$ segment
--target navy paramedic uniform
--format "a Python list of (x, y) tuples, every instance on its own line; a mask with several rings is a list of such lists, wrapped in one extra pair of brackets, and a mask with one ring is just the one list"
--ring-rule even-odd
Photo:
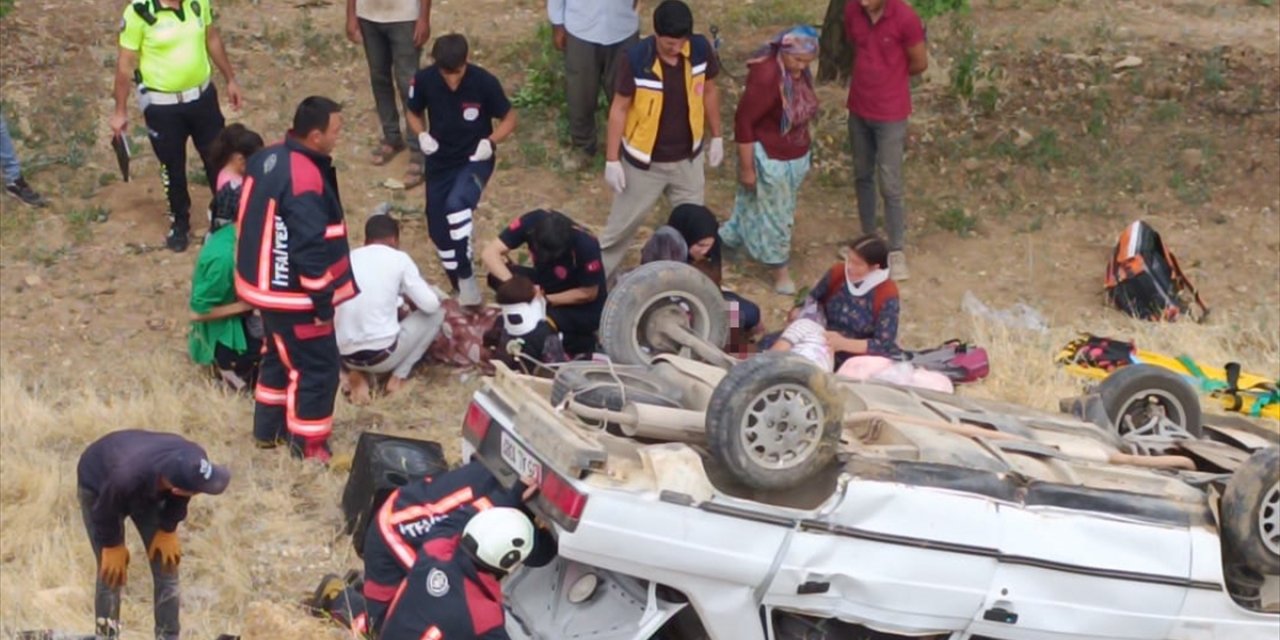
[(450, 537), (432, 539), (423, 546), (411, 572), (396, 595), (379, 639), (384, 640), (510, 640), (505, 630), (501, 586), (496, 576), (480, 569), (476, 561), (460, 548), (461, 534)]
[(310, 150), (291, 137), (256, 154), (248, 162), (237, 228), (236, 292), (238, 297), (262, 311), (266, 344), (255, 391), (254, 435), (260, 444), (276, 443), (288, 433), (292, 445), (307, 456), (326, 459), (335, 398), (339, 383), (339, 354), (332, 323), (335, 307), (359, 293), (349, 265), (349, 248), (336, 174), (329, 157)]
[[(535, 267), (510, 266), (513, 273), (528, 277), (548, 295), (573, 289), (593, 286), (598, 287), (598, 294), (592, 302), (570, 306), (548, 306), (547, 315), (562, 336), (564, 350), (571, 356), (590, 355), (596, 347), (598, 329), (607, 294), (606, 279), (602, 261), (600, 244), (592, 234), (580, 226), (574, 225), (572, 249), (559, 261), (539, 263), (531, 246), (529, 251)], [(526, 213), (509, 224), (499, 235), (501, 242), (511, 250), (529, 242), (532, 230), (550, 212), (539, 209)], [(495, 287), (499, 284), (490, 279), (490, 285)]]
[(493, 134), (492, 120), (506, 117), (512, 107), (499, 80), (485, 69), (469, 63), (456, 90), (449, 88), (435, 64), (417, 72), (410, 86), (407, 109), (421, 117), (426, 112), (427, 131), (441, 145), (436, 152), (425, 156), (426, 212), (429, 233), (442, 264), (455, 290), (459, 281), (473, 277), (472, 256), (473, 215), (496, 164), (496, 155), (488, 160), (473, 162), (469, 160), (480, 141)]

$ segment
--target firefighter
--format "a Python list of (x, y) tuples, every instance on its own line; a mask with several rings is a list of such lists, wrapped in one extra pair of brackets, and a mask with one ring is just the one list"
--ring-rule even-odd
[(519, 566), (530, 554), (534, 545), (535, 526), (520, 510), (507, 507), (495, 507), (478, 513), (468, 521), (460, 536), (434, 537), (423, 546), (410, 574), (392, 604), (380, 636), (380, 640), (508, 640), (499, 579)]
[[(432, 538), (457, 536), (475, 514), (492, 507), (523, 507), (524, 502), (533, 495), (534, 489), (520, 482), (507, 490), (480, 462), (471, 462), (451, 471), (411, 482), (393, 491), (378, 510), (378, 514), (367, 530), (363, 550), (364, 572), (360, 580), (349, 575), (345, 580), (334, 574), (326, 575), (317, 587), (311, 604), (315, 610), (358, 632), (376, 636), (391, 602), (418, 558), (422, 545)], [(533, 554), (526, 562), (529, 566), (543, 566), (555, 557), (556, 549), (555, 539), (545, 528), (537, 528)]]
[(327, 463), (334, 402), (339, 384), (339, 354), (332, 321), (335, 307), (359, 293), (349, 265), (349, 247), (336, 174), (330, 157), (342, 127), (341, 106), (326, 97), (312, 96), (301, 101), (285, 141), (262, 150), (251, 158), (246, 172), (237, 231), (236, 290), (238, 297), (261, 311), (265, 328), (265, 347), (255, 392), (254, 437), (261, 448), (271, 448), (287, 441), (293, 455)]
[(202, 447), (175, 434), (122, 429), (105, 435), (84, 450), (77, 467), (78, 498), (85, 526), (99, 566), (94, 599), (96, 638), (119, 638), (120, 597), (126, 580), (129, 555), (124, 539), (124, 518), (131, 519), (142, 538), (149, 557), (154, 584), (154, 630), (157, 640), (172, 640), (179, 637), (179, 588), (178, 567), (181, 556), (177, 527), (186, 518), (189, 500), (196, 494), (222, 494), (231, 479), (227, 467), (210, 463)]

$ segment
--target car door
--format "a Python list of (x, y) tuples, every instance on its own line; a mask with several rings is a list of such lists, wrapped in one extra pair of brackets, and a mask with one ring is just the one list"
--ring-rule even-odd
[(1190, 534), (1185, 526), (1155, 523), (1095, 512), (1047, 507), (1010, 507), (1000, 510), (999, 563), (988, 594), (969, 631), (977, 636), (1012, 640), (1167, 639), (1186, 597), (1191, 565)]
[(984, 603), (996, 566), (995, 544), (999, 539), (996, 501), (981, 495), (892, 483), (851, 481), (836, 509), (803, 521), (785, 546), (777, 571), (764, 596), (764, 604), (821, 618), (832, 617), (860, 621), (877, 629), (912, 634), (964, 631)]

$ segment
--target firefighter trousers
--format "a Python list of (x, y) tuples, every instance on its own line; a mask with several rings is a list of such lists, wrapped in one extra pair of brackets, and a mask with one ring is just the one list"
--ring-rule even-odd
[(278, 443), (286, 438), (295, 445), (306, 443), (324, 444), (331, 431), (335, 398), (339, 385), (340, 358), (332, 322), (317, 324), (312, 313), (285, 313), (262, 311), (265, 333), (262, 359), (255, 394), (254, 436), (261, 443)]

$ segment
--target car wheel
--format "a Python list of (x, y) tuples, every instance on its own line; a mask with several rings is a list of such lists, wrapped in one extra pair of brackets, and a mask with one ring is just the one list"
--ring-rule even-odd
[(1255, 452), (1237, 469), (1228, 482), (1221, 501), (1222, 537), (1230, 556), (1261, 574), (1280, 574), (1280, 447), (1269, 447)]
[(1143, 364), (1136, 364), (1123, 367), (1110, 374), (1098, 385), (1097, 390), (1112, 426), (1120, 436), (1139, 437), (1147, 436), (1166, 437), (1188, 436), (1198, 438), (1202, 435), (1201, 407), (1196, 391), (1182, 376), (1161, 367)]
[(721, 291), (718, 286), (694, 267), (675, 261), (658, 261), (641, 266), (625, 275), (614, 289), (609, 292), (602, 314), (599, 336), (604, 350), (616, 364), (649, 364), (658, 354), (686, 352), (686, 347), (671, 339), (660, 330), (661, 324), (668, 320), (675, 321), (717, 348), (722, 348), (728, 336), (728, 320)]
[(758, 489), (787, 489), (799, 485), (833, 462), (838, 446), (843, 410), (833, 378), (803, 358), (789, 353), (767, 352), (752, 357), (732, 369), (714, 390), (706, 414), (706, 431), (713, 456), (743, 483)]
[(550, 397), (552, 405), (559, 405), (571, 392), (575, 401), (590, 407), (620, 411), (627, 401), (678, 409), (681, 405), (681, 389), (676, 385), (650, 372), (648, 367), (636, 365), (618, 365), (584, 362), (563, 364), (556, 373)]

